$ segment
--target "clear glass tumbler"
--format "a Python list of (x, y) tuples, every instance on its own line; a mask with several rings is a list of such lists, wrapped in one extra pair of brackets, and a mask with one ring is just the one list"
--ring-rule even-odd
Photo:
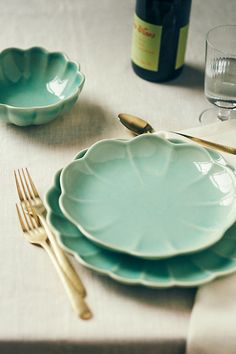
[(204, 85), (205, 95), (209, 102), (215, 105), (215, 108), (208, 109), (202, 112), (199, 119), (201, 123), (206, 124), (215, 122), (217, 119), (223, 121), (230, 119), (235, 114), (236, 104), (236, 25), (224, 25), (213, 28), (209, 31), (206, 38), (205, 70), (205, 83)]

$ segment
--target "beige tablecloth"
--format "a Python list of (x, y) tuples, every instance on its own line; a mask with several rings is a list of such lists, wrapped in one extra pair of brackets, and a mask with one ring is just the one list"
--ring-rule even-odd
[(233, 23), (234, 19), (234, 1), (206, 0), (194, 0), (192, 12), (187, 55), (187, 65), (182, 75), (173, 82), (157, 85), (142, 80), (132, 72), (129, 59), (134, 1), (122, 0), (40, 0), (0, 0), (0, 21), (1, 25), (0, 40), (0, 49), (12, 46), (27, 47), (37, 45), (43, 46), (50, 50), (63, 50), (74, 60), (79, 61), (86, 76), (86, 82), (80, 99), (72, 111), (49, 125), (40, 127), (20, 128), (0, 123), (0, 213), (1, 217), (0, 230), (0, 354), (37, 353), (130, 353), (184, 353), (190, 315), (195, 293), (194, 289), (151, 290), (146, 288), (125, 286), (91, 272), (77, 265), (88, 291), (88, 301), (95, 314), (93, 321), (83, 322), (75, 318), (53, 267), (43, 251), (26, 243), (20, 232), (15, 210), (16, 194), (13, 177), (13, 169), (24, 166), (29, 168), (42, 195), (49, 189), (56, 171), (71, 160), (79, 150), (102, 138), (119, 137), (129, 137), (128, 133), (116, 120), (117, 113), (123, 111), (146, 117), (154, 126), (163, 129), (182, 129), (198, 125), (198, 114), (208, 105), (203, 94), (204, 37), (209, 28), (223, 22)]

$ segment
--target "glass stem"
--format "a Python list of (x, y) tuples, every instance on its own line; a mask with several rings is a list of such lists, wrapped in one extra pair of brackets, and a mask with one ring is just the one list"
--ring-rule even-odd
[(219, 120), (224, 121), (229, 120), (230, 118), (230, 116), (231, 110), (227, 108), (221, 108), (223, 107), (219, 108), (218, 113), (217, 115)]

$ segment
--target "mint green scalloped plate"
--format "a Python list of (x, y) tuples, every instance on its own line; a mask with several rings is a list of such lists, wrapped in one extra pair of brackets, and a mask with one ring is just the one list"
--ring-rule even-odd
[(236, 178), (232, 170), (214, 160), (206, 149), (193, 144), (176, 144), (155, 135), (146, 134), (128, 141), (106, 140), (101, 141), (90, 147), (84, 157), (71, 163), (62, 170), (61, 181), (62, 194), (60, 198), (60, 207), (66, 217), (79, 228), (82, 233), (92, 241), (106, 248), (138, 257), (149, 259), (159, 259), (198, 251), (208, 247), (218, 241), (224, 233), (236, 220)]
[[(236, 271), (236, 223), (231, 227), (220, 241), (206, 250), (191, 255), (181, 256), (159, 260), (145, 260), (127, 255), (110, 251), (98, 246), (85, 237), (63, 214), (59, 205), (59, 198), (61, 194), (60, 179), (61, 170), (56, 174), (53, 187), (49, 190), (46, 196), (46, 202), (48, 211), (47, 220), (57, 236), (59, 242), (63, 248), (75, 256), (79, 263), (90, 269), (102, 274), (110, 277), (117, 281), (127, 284), (133, 285), (138, 284), (150, 287), (161, 288), (166, 288), (174, 286), (190, 287), (204, 284), (220, 276), (226, 275)], [(209, 152), (214, 159), (220, 163), (225, 164), (225, 162), (220, 155), (215, 152)], [(78, 160), (85, 154), (86, 150), (83, 150), (77, 157)]]

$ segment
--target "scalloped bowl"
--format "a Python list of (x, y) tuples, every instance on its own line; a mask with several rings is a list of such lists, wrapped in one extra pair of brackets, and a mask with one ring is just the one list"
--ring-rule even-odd
[(34, 47), (26, 50), (15, 48), (8, 48), (0, 53), (0, 119), (6, 122), (21, 126), (35, 125), (44, 124), (56, 118), (57, 116), (70, 110), (76, 101), (82, 89), (85, 79), (84, 75), (80, 72), (78, 64), (68, 59), (66, 55), (60, 52), (51, 52), (39, 47)]

